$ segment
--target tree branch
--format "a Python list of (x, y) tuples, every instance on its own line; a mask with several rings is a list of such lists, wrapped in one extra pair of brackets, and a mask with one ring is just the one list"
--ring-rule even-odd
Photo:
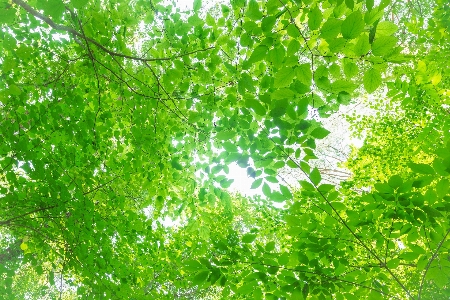
[(426, 275), (431, 265), (431, 264), (437, 256), (439, 252), (439, 250), (447, 238), (447, 237), (450, 233), (450, 229), (449, 229), (438, 245), (433, 255), (430, 259), (425, 268), (424, 274), (423, 274), (419, 290), (417, 299), (420, 300), (424, 282), (425, 280)]
[(171, 57), (157, 58), (145, 58), (134, 56), (128, 55), (121, 53), (115, 52), (107, 48), (98, 42), (91, 38), (87, 37), (81, 33), (70, 27), (56, 23), (48, 17), (40, 13), (34, 9), (22, 0), (12, 0), (12, 2), (21, 7), (25, 10), (32, 15), (48, 24), (51, 27), (56, 30), (65, 31), (73, 35), (89, 42), (95, 45), (104, 51), (112, 56), (119, 57), (127, 58), (133, 60), (145, 62), (156, 61), (168, 61), (177, 58), (192, 54), (199, 52), (210, 50), (215, 48), (214, 46), (177, 55)]

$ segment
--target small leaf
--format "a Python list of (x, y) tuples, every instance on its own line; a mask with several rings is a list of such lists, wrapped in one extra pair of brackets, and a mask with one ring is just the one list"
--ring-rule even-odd
[(354, 52), (356, 56), (361, 56), (365, 55), (370, 51), (371, 47), (370, 43), (369, 42), (369, 36), (366, 34), (362, 34), (359, 38), (357, 42), (354, 47)]
[(200, 271), (192, 280), (193, 284), (195, 285), (199, 285), (206, 281), (209, 275), (210, 271)]
[(331, 132), (326, 129), (322, 127), (317, 127), (319, 128), (315, 128), (311, 133), (311, 137), (312, 136), (318, 139), (322, 139), (326, 137)]
[(266, 179), (265, 180), (272, 183), (278, 183), (278, 179), (277, 181), (276, 177), (272, 176), (268, 176), (264, 178)]
[(364, 26), (365, 24), (360, 11), (359, 10), (352, 13), (344, 20), (342, 24), (341, 29), (342, 36), (346, 39), (353, 39), (359, 36), (360, 33), (364, 30)]
[(252, 183), (251, 188), (251, 189), (255, 189), (259, 187), (261, 184), (263, 180), (264, 179), (260, 178), (256, 180)]
[(193, 3), (193, 9), (196, 13), (199, 9), (200, 11), (200, 9), (202, 5), (202, 0), (194, 0)]
[(403, 184), (403, 182), (402, 178), (398, 175), (393, 175), (395, 176), (391, 176), (388, 182), (388, 183), (391, 187), (395, 189), (399, 187)]
[(20, 249), (24, 251), (28, 249), (28, 245), (25, 243), (21, 243), (20, 248)]
[(286, 54), (288, 56), (290, 56), (296, 53), (300, 48), (300, 43), (295, 39), (294, 39), (289, 43)]
[(255, 48), (250, 57), (248, 60), (249, 63), (254, 63), (264, 59), (268, 51), (269, 50), (267, 46), (263, 45), (260, 45)]
[(177, 159), (172, 159), (171, 164), (174, 169), (179, 170), (183, 170), (183, 166), (179, 163)]
[(293, 197), (291, 192), (288, 187), (284, 186), (285, 185), (280, 185), (280, 190), (283, 195), (287, 198), (290, 199)]
[(310, 174), (310, 178), (314, 185), (318, 185), (319, 184), (321, 180), (321, 176), (320, 171), (316, 168), (314, 168)]
[(245, 105), (250, 108), (252, 108), (255, 112), (257, 114), (261, 116), (263, 116), (266, 114), (266, 110), (262, 104), (257, 100), (249, 98), (248, 97), (245, 101)]
[(393, 34), (398, 30), (398, 26), (393, 23), (389, 21), (381, 21), (383, 22), (379, 22), (376, 29), (376, 36), (377, 38), (383, 36), (389, 36)]
[(389, 260), (386, 264), (387, 267), (391, 269), (394, 269), (398, 267), (400, 263), (400, 259), (396, 258), (394, 259)]
[(293, 68), (289, 67), (285, 67), (278, 71), (275, 76), (274, 87), (278, 88), (283, 87), (290, 85), (295, 76), (295, 73)]
[(77, 9), (83, 9), (85, 6), (89, 1), (90, 0), (71, 0), (70, 3)]
[(348, 78), (352, 78), (358, 74), (359, 73), (359, 69), (356, 64), (350, 61), (351, 62), (345, 62), (344, 65), (344, 73)]
[(372, 45), (372, 54), (376, 56), (385, 56), (391, 53), (395, 47), (397, 43), (397, 38), (392, 36), (382, 36), (384, 37), (377, 38)]
[(346, 6), (352, 10), (353, 10), (354, 6), (354, 0), (345, 0), (345, 2)]
[(368, 93), (373, 93), (378, 87), (381, 84), (382, 80), (380, 72), (378, 70), (371, 68), (365, 74), (363, 79), (364, 87)]
[(347, 208), (345, 204), (341, 202), (332, 202), (330, 203), (335, 210), (346, 210)]
[(256, 234), (245, 234), (242, 238), (242, 242), (245, 243), (252, 243), (256, 238)]
[(424, 164), (409, 163), (408, 165), (414, 173), (415, 172), (421, 174), (435, 174), (435, 172), (433, 168), (430, 165)]
[(275, 16), (268, 16), (263, 19), (261, 23), (261, 28), (263, 32), (270, 32), (274, 26), (277, 20)]
[(231, 186), (231, 185), (234, 181), (234, 179), (224, 179), (220, 181), (220, 184), (222, 188), (227, 188)]
[(255, 0), (250, 0), (248, 5), (248, 9), (246, 15), (251, 19), (257, 21), (255, 20), (260, 20), (262, 17), (263, 16), (259, 8), (259, 5), (257, 1)]
[(216, 134), (216, 138), (219, 140), (228, 140), (234, 138), (234, 137), (236, 134), (236, 132), (234, 131), (222, 131)]
[(316, 6), (308, 12), (308, 25), (311, 30), (315, 30), (319, 28), (322, 21), (322, 13), (320, 9)]
[(323, 25), (321, 29), (321, 37), (327, 39), (332, 39), (334, 38), (340, 33), (342, 21), (338, 19), (334, 18), (328, 18), (328, 19)]
[(271, 190), (268, 184), (266, 183), (264, 183), (262, 189), (263, 194), (267, 197), (270, 198), (271, 194)]
[(314, 191), (315, 189), (315, 188), (312, 184), (307, 181), (303, 180), (302, 180), (298, 182), (300, 183), (300, 184), (303, 189), (309, 191)]
[(275, 242), (272, 241), (272, 242), (267, 243), (265, 247), (265, 251), (268, 252), (270, 252), (275, 249)]
[(311, 65), (308, 63), (303, 63), (305, 64), (301, 64), (295, 68), (295, 73), (298, 80), (302, 83), (308, 86), (310, 86), (311, 85), (312, 77)]
[(373, 186), (375, 186), (376, 190), (382, 194), (391, 194), (395, 191), (386, 183), (377, 183)]
[(436, 188), (437, 196), (440, 198), (442, 198), (447, 195), (448, 192), (450, 187), (450, 183), (449, 180), (444, 178), (445, 179), (442, 179), (437, 183)]

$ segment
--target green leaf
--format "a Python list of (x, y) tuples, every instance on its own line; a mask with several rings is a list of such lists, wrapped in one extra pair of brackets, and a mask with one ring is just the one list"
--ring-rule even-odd
[(216, 134), (216, 139), (221, 140), (229, 140), (235, 137), (236, 133), (235, 131), (221, 131)]
[(380, 192), (382, 194), (393, 194), (394, 191), (391, 186), (386, 183), (377, 183), (373, 186), (375, 186), (376, 190)]
[(289, 86), (292, 82), (293, 78), (294, 80), (295, 74), (294, 69), (290, 67), (285, 67), (283, 68), (277, 72), (275, 76), (274, 87), (277, 88)]
[(354, 47), (354, 52), (356, 56), (361, 56), (365, 55), (370, 51), (371, 47), (370, 43), (369, 42), (369, 36), (366, 34), (362, 34), (359, 38), (357, 42)]
[(388, 183), (391, 187), (395, 189), (399, 187), (403, 184), (403, 182), (402, 178), (398, 175), (393, 175), (395, 176), (391, 176), (388, 182)]
[(382, 37), (375, 39), (374, 43), (372, 45), (372, 54), (376, 56), (385, 56), (391, 53), (395, 47), (397, 43), (397, 38), (392, 36), (382, 36)]
[(270, 252), (275, 249), (275, 242), (272, 241), (272, 242), (267, 243), (265, 247), (265, 251), (268, 252)]
[(267, 197), (270, 198), (271, 196), (271, 190), (268, 184), (266, 183), (264, 183), (262, 189), (263, 194)]
[(319, 184), (321, 180), (321, 176), (320, 171), (316, 168), (314, 168), (310, 174), (310, 178), (314, 185), (318, 185)]
[(298, 80), (305, 85), (309, 86), (311, 85), (312, 77), (311, 65), (308, 63), (298, 65), (295, 69), (295, 74)]
[(200, 285), (207, 280), (208, 277), (210, 273), (210, 271), (202, 271), (198, 273), (193, 277), (192, 281), (194, 285)]
[(285, 56), (285, 51), (284, 47), (280, 46), (279, 47), (275, 47), (269, 51), (269, 61), (273, 63), (276, 67), (281, 66), (284, 60)]
[(183, 170), (183, 166), (179, 163), (178, 159), (172, 159), (171, 164), (174, 169), (179, 170)]
[(267, 46), (263, 45), (260, 45), (255, 48), (250, 57), (248, 60), (249, 63), (254, 63), (264, 59), (266, 56), (269, 50)]
[(341, 29), (342, 36), (346, 39), (353, 39), (359, 36), (360, 34), (364, 29), (364, 25), (365, 25), (361, 12), (359, 10), (352, 13), (344, 20), (342, 24)]
[(263, 19), (261, 23), (261, 28), (263, 32), (270, 32), (274, 26), (277, 20), (275, 16), (268, 16)]
[(303, 180), (299, 181), (299, 182), (302, 188), (308, 191), (314, 191), (315, 189), (315, 188), (312, 184), (307, 181)]
[(414, 173), (415, 172), (421, 174), (435, 174), (435, 172), (433, 168), (430, 165), (424, 164), (408, 163), (408, 165)]
[(345, 204), (341, 202), (337, 202), (335, 201), (330, 203), (334, 209), (338, 211), (341, 210), (347, 210), (347, 208)]
[(286, 198), (291, 199), (293, 198), (293, 196), (289, 188), (283, 185), (280, 185), (280, 190), (283, 196), (284, 195)]
[(289, 43), (286, 54), (288, 57), (293, 55), (299, 51), (300, 49), (300, 44), (298, 40), (294, 39)]
[(254, 0), (250, 0), (248, 5), (248, 9), (246, 13), (246, 16), (253, 20), (260, 20), (262, 17), (263, 16), (261, 12), (260, 11), (258, 2)]
[(379, 71), (375, 69), (372, 68), (365, 72), (363, 80), (364, 84), (364, 87), (368, 93), (372, 93), (378, 88), (382, 81), (381, 75)]
[(389, 21), (381, 21), (383, 22), (379, 22), (376, 29), (376, 33), (375, 37), (377, 38), (383, 36), (389, 36), (393, 34), (398, 30), (398, 26), (393, 23)]
[(341, 31), (341, 27), (342, 21), (338, 19), (332, 18), (328, 18), (328, 19), (323, 25), (321, 29), (321, 37), (327, 39), (331, 39), (336, 38), (336, 37)]
[(47, 2), (43, 4), (43, 6), (45, 13), (53, 19), (58, 20), (61, 18), (65, 10), (65, 8), (64, 4), (62, 0), (48, 0)]
[(82, 9), (88, 4), (89, 0), (71, 0), (70, 3), (77, 9)]
[(289, 24), (287, 28), (286, 29), (287, 33), (290, 37), (295, 39), (299, 37), (300, 35), (299, 29), (293, 24)]
[(311, 30), (315, 30), (319, 28), (322, 21), (322, 13), (320, 9), (316, 6), (308, 12), (308, 25)]
[(390, 269), (394, 269), (398, 267), (400, 263), (400, 259), (396, 258), (389, 260), (386, 264), (386, 266)]
[(260, 179), (256, 179), (253, 183), (252, 182), (251, 189), (255, 189), (259, 187), (261, 184), (263, 180), (262, 178), (258, 178)]
[(437, 195), (440, 199), (447, 195), (450, 188), (450, 183), (448, 179), (444, 178), (437, 183), (436, 188)]
[(231, 180), (225, 179), (224, 179), (220, 181), (220, 184), (222, 188), (227, 188), (231, 186), (231, 185), (234, 181), (234, 179), (229, 179)]
[(272, 176), (268, 176), (264, 178), (266, 181), (273, 183), (278, 183), (278, 179), (277, 181), (276, 177)]
[(245, 234), (242, 238), (242, 242), (245, 243), (252, 243), (256, 238), (256, 234), (252, 234), (248, 233), (250, 234)]
[(326, 137), (331, 132), (322, 127), (317, 127), (319, 128), (315, 128), (310, 134), (312, 134), (310, 135), (318, 139), (322, 139)]
[(350, 61), (351, 62), (345, 62), (344, 65), (344, 73), (348, 78), (352, 78), (358, 74), (359, 70), (359, 69), (356, 64)]
[(254, 99), (250, 98), (245, 99), (245, 103), (246, 107), (252, 108), (255, 112), (257, 114), (261, 116), (263, 116), (266, 114), (266, 110), (262, 104), (258, 101)]
[(374, 5), (374, 0), (366, 0), (366, 6), (369, 11), (371, 11)]
[(194, 12), (196, 12), (200, 10), (202, 6), (202, 0), (194, 0), (193, 3), (193, 8)]

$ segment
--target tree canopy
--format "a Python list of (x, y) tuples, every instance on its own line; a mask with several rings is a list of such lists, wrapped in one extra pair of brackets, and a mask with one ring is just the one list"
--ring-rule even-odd
[[(165, 1), (31, 0), (0, 0), (0, 296), (4, 299), (434, 299), (450, 298), (450, 68), (450, 4), (444, 0), (291, 0), (236, 0), (212, 5), (195, 0), (187, 11)], [(339, 168), (323, 160), (321, 154), (335, 155), (336, 149), (319, 145), (328, 139), (341, 140), (350, 134), (365, 142), (340, 159)], [(231, 191), (230, 166), (237, 164), (253, 182), (250, 188), (259, 190), (261, 195), (250, 197)], [(326, 127), (331, 117), (348, 121), (350, 129)], [(341, 175), (330, 175), (332, 168)]]

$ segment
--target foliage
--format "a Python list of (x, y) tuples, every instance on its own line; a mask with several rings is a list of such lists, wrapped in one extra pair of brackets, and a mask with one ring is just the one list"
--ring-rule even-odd
[[(207, 10), (196, 0), (188, 13), (159, 1), (135, 1), (51, 0), (43, 1), (1, 0), (0, 5), (0, 108), (1, 121), (0, 168), (0, 224), (2, 241), (0, 255), (0, 295), (12, 300), (29, 290), (32, 298), (44, 293), (62, 298), (153, 299), (381, 299), (442, 299), (450, 296), (449, 221), (450, 132), (449, 71), (445, 64), (449, 53), (449, 5), (444, 1), (382, 1), (326, 0), (280, 1), (234, 0)], [(316, 143), (331, 134), (320, 122), (346, 106), (366, 97), (373, 114), (348, 116), (356, 134), (366, 135), (364, 147), (354, 150), (346, 166), (355, 175), (338, 185), (328, 183), (314, 164)], [(264, 197), (247, 198), (230, 193), (229, 165), (236, 163), (254, 179), (253, 188), (261, 188)], [(289, 186), (279, 174), (285, 169), (297, 169), (303, 174), (298, 186)]]

